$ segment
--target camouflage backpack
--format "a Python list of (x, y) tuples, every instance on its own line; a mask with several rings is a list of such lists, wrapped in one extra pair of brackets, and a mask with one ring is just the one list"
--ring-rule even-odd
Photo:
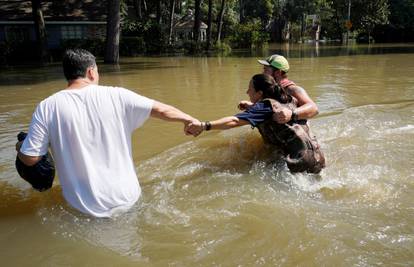
[[(258, 127), (260, 133), (266, 143), (269, 143), (281, 148), (284, 154), (287, 165), (291, 172), (298, 172), (319, 173), (325, 166), (325, 158), (315, 137), (311, 132), (307, 122), (300, 123), (296, 121), (291, 121), (284, 124), (279, 124), (271, 118), (259, 124)], [(262, 101), (269, 101), (274, 112), (282, 107), (286, 107), (290, 109), (296, 108), (296, 103), (292, 101), (286, 104), (282, 104), (275, 100), (267, 98)]]

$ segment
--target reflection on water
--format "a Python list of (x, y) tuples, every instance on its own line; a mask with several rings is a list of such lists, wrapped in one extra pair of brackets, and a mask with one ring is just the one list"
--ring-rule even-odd
[[(5, 266), (71, 265), (138, 266), (322, 266), (327, 265), (350, 266), (395, 265), (412, 266), (414, 257), (413, 212), (414, 180), (412, 160), (414, 156), (414, 101), (413, 54), (395, 54), (378, 56), (327, 57), (291, 59), (292, 79), (304, 87), (320, 107), (321, 114), (310, 122), (327, 158), (328, 167), (319, 175), (289, 173), (282, 158), (263, 144), (260, 135), (248, 126), (221, 132), (208, 132), (195, 139), (182, 135), (182, 126), (151, 120), (133, 136), (134, 158), (143, 192), (142, 198), (128, 213), (109, 219), (96, 219), (83, 215), (69, 207), (63, 199), (58, 182), (50, 191), (43, 193), (33, 192), (26, 183), (17, 177), (14, 167), (16, 133), (27, 127), (31, 112), (40, 100), (64, 86), (64, 81), (53, 73), (45, 80), (37, 79), (49, 71), (56, 72), (55, 67), (34, 70), (34, 82), (30, 84), (30, 71), (20, 84), (9, 85), (0, 73), (0, 219), (0, 255)], [(101, 66), (103, 83), (125, 86), (150, 97), (175, 105), (204, 120), (237, 113), (234, 104), (246, 97), (245, 91), (249, 78), (260, 70), (255, 58), (138, 58), (128, 59), (117, 67)], [(389, 68), (393, 68), (393, 76), (387, 75)]]
[(340, 44), (320, 42), (311, 42), (313, 43), (297, 44), (292, 44), (288, 43), (280, 44), (270, 44), (265, 49), (261, 49), (249, 51), (243, 50), (237, 50), (233, 51), (232, 55), (237, 56), (250, 56), (265, 57), (271, 54), (279, 54), (284, 55), (288, 58), (302, 58), (325, 57), (351, 56), (362, 55), (372, 55), (391, 54), (414, 53), (414, 44), (367, 44), (363, 45), (359, 44), (352, 44), (348, 46), (344, 46)]

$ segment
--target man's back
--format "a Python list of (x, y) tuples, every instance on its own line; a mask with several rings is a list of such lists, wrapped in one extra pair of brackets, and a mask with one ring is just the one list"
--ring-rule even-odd
[(56, 164), (60, 181), (65, 199), (74, 207), (84, 212), (98, 217), (109, 216), (116, 210), (128, 208), (136, 202), (140, 195), (140, 189), (132, 159), (131, 142), (132, 131), (142, 125), (150, 115), (153, 101), (122, 88), (107, 87), (94, 85), (90, 85), (80, 89), (62, 90), (41, 102), (33, 115), (31, 129), (29, 133), (28, 144), (23, 143), (22, 150), (25, 154), (34, 156), (44, 154), (47, 150), (49, 140)]

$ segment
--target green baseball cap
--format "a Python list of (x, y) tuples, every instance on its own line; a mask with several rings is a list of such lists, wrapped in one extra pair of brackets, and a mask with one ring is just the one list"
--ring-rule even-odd
[(271, 66), (280, 70), (285, 71), (283, 72), (288, 72), (289, 68), (289, 64), (286, 58), (280, 55), (274, 54), (264, 60), (258, 60), (259, 63), (266, 66)]

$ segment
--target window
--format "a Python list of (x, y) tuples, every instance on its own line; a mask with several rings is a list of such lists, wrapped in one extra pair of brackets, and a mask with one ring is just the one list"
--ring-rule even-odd
[(61, 29), (62, 39), (82, 39), (84, 35), (83, 34), (83, 27), (79, 25), (65, 25), (67, 26), (62, 26)]
[(106, 29), (104, 26), (100, 25), (89, 25), (85, 30), (84, 34), (85, 34), (84, 38), (95, 39), (105, 39)]
[(9, 42), (22, 42), (30, 40), (29, 27), (31, 26), (20, 25), (18, 26), (7, 26), (5, 29), (6, 36), (6, 40)]

